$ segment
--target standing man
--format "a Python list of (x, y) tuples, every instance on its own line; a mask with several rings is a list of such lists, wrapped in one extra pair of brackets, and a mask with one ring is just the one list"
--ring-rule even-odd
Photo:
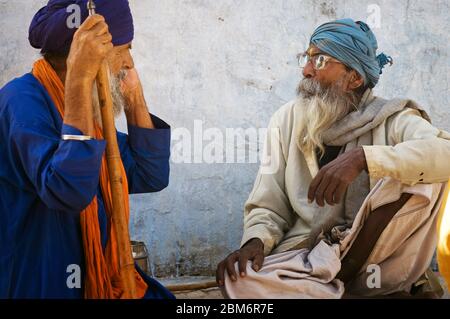
[[(98, 15), (88, 17), (87, 0), (51, 0), (34, 16), (29, 29), (29, 39), (32, 46), (41, 50), (44, 58), (36, 62), (31, 72), (6, 84), (0, 92), (0, 298), (119, 298), (123, 296), (116, 250), (117, 244), (111, 218), (111, 197), (105, 159), (105, 142), (102, 135), (99, 104), (95, 87), (95, 79), (101, 65), (105, 60), (109, 67), (115, 115), (125, 111), (128, 125), (128, 135), (117, 133), (123, 167), (122, 172), (126, 193), (159, 192), (169, 184), (170, 127), (161, 119), (149, 114), (142, 87), (130, 53), (134, 32), (132, 14), (127, 0), (96, 0)], [(171, 293), (136, 267), (135, 277), (138, 298), (173, 298)], [(83, 23), (78, 29), (70, 27), (69, 18), (74, 4), (78, 7)], [(128, 209), (128, 195), (124, 199)]]

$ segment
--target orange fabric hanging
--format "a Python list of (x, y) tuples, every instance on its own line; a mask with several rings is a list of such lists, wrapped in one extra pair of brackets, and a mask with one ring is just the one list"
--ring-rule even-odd
[[(98, 208), (97, 197), (95, 196), (91, 203), (81, 212), (80, 219), (86, 267), (85, 282), (84, 286), (85, 290), (84, 295), (86, 299), (117, 299), (123, 297), (123, 289), (120, 277), (117, 241), (111, 214), (112, 214), (112, 202), (108, 171), (105, 154), (103, 155), (100, 173), (100, 184), (108, 220), (108, 241), (104, 253), (102, 248), (99, 223), (98, 222)], [(32, 73), (44, 87), (52, 99), (62, 118), (64, 118), (64, 86), (51, 65), (45, 59), (41, 59), (35, 62)], [(142, 298), (147, 290), (147, 285), (135, 269), (136, 287), (136, 293), (138, 298)], [(122, 164), (122, 177), (125, 197), (126, 217), (128, 224), (129, 216), (128, 185), (125, 170)], [(95, 128), (95, 139), (103, 139), (102, 130), (96, 123)]]

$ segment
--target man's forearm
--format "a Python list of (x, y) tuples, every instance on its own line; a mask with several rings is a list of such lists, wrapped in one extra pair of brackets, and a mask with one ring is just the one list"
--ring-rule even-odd
[(72, 76), (68, 71), (65, 89), (65, 100), (64, 119), (64, 123), (80, 130), (84, 135), (93, 136), (95, 135), (92, 105), (92, 83), (80, 77)]
[(143, 128), (153, 129), (155, 128), (154, 124), (151, 119), (143, 93), (144, 92), (138, 91), (134, 94), (126, 98), (127, 107), (125, 111), (126, 116), (128, 124)]

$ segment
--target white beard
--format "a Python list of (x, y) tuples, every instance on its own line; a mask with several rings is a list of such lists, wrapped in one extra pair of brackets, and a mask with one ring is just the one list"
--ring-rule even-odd
[[(110, 90), (113, 104), (113, 112), (115, 118), (119, 117), (123, 111), (127, 109), (124, 97), (121, 91), (121, 83), (122, 79), (126, 76), (126, 70), (121, 70), (117, 76), (113, 76), (109, 71)], [(100, 105), (98, 94), (96, 81), (94, 81), (92, 93), (93, 95), (92, 99), (93, 113), (94, 119), (99, 126), (102, 127), (102, 121)]]
[(304, 78), (300, 83), (297, 90), (298, 95), (297, 104), (303, 110), (299, 125), (298, 137), (298, 146), (305, 152), (311, 152), (318, 148), (323, 156), (324, 148), (325, 150), (322, 136), (324, 132), (332, 126), (336, 122), (356, 108), (357, 99), (355, 93), (344, 93), (341, 88), (342, 84), (344, 78), (332, 85), (325, 88), (320, 85), (320, 83), (312, 79)]

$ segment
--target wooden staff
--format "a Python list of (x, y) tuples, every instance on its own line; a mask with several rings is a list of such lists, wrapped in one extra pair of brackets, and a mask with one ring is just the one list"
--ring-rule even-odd
[[(118, 247), (119, 269), (121, 279), (124, 290), (125, 298), (136, 299), (136, 293), (134, 271), (135, 271), (130, 242), (128, 224), (126, 220), (124, 196), (129, 196), (123, 192), (123, 182), (121, 172), (121, 158), (117, 140), (113, 109), (113, 104), (109, 84), (108, 67), (105, 60), (101, 66), (96, 79), (99, 100), (101, 108), (101, 113), (103, 129), (103, 134), (106, 141), (106, 154), (107, 166), (110, 182), (112, 201), (112, 221), (116, 234)], [(89, 16), (95, 14), (95, 5), (93, 0), (89, 0), (88, 3)]]

